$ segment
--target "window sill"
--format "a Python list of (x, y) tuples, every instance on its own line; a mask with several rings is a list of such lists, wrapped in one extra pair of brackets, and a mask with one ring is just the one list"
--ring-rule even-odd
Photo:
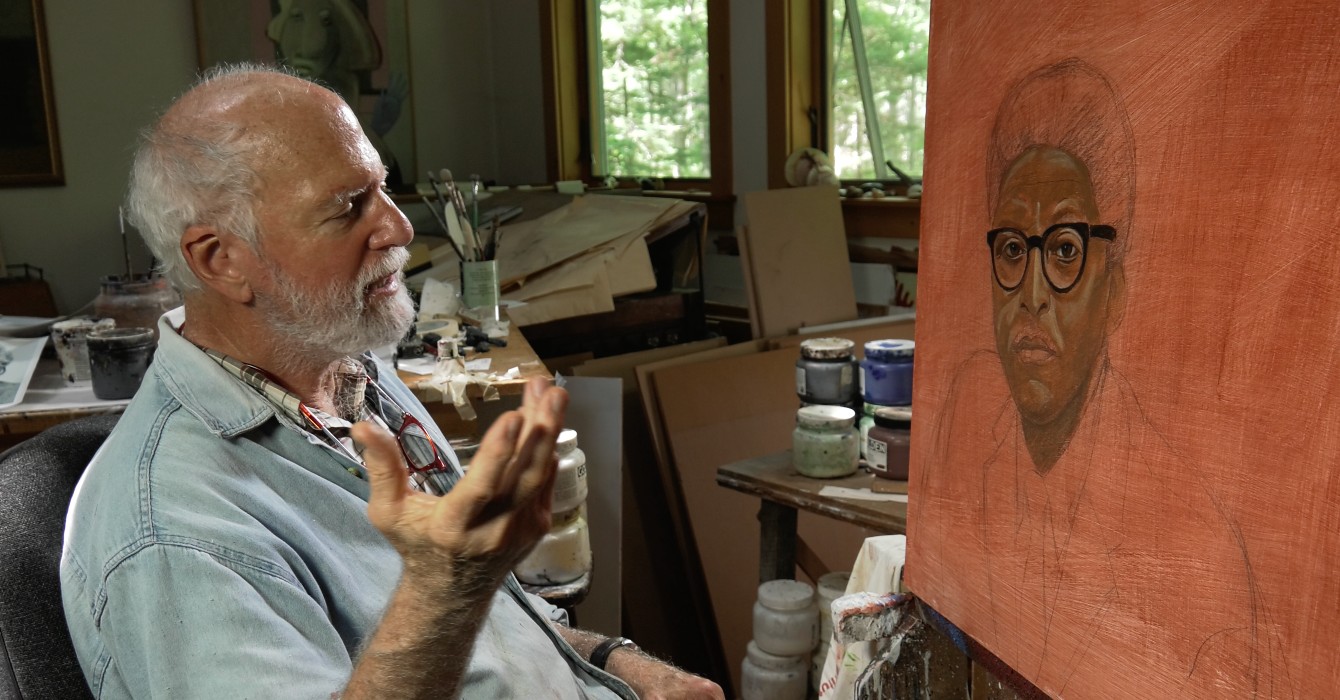
[(885, 197), (878, 199), (864, 199), (844, 198), (841, 204), (847, 238), (886, 238), (919, 239), (921, 198)]

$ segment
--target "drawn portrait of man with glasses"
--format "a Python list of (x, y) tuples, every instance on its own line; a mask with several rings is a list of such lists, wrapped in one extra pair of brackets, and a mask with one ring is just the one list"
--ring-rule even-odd
[[(1122, 254), (1133, 213), (1135, 181), (1133, 140), (1125, 112), (1105, 78), (1074, 58), (1039, 70), (1014, 87), (998, 113), (987, 161), (987, 189), (992, 228), (986, 233), (995, 284), (992, 293), (997, 352), (1019, 415), (1027, 449), (1039, 471), (1050, 470), (1068, 446), (1091, 390), (1107, 371), (1106, 338), (1120, 321), (1125, 289)], [(1085, 108), (1068, 112), (1050, 100), (1058, 92)]]
[[(918, 590), (1005, 662), (1049, 693), (1063, 695), (1108, 684), (1157, 696), (1201, 697), (1212, 682), (1247, 697), (1268, 697), (1270, 635), (1239, 526), (1202, 479), (1201, 466), (1188, 463), (1149, 420), (1138, 399), (1139, 367), (1123, 354), (1120, 371), (1109, 357), (1109, 339), (1120, 325), (1127, 304), (1126, 257), (1135, 230), (1136, 152), (1127, 110), (1107, 75), (1074, 57), (1030, 72), (1008, 89), (996, 113), (986, 151), (986, 226), (969, 233), (986, 252), (981, 281), (988, 286), (994, 349), (974, 352), (955, 370), (942, 411), (931, 419), (932, 457), (918, 473), (923, 512), (935, 513), (927, 524), (910, 523), (909, 540), (917, 555), (948, 573), (934, 590)], [(1112, 658), (1144, 658), (1144, 664), (1112, 664)]]

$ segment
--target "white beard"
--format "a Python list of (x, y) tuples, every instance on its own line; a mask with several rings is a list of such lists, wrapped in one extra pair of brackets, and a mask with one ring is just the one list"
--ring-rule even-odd
[(265, 261), (275, 286), (272, 292), (256, 294), (257, 306), (269, 326), (280, 338), (295, 346), (289, 356), (296, 362), (302, 362), (303, 358), (295, 355), (351, 356), (397, 341), (407, 332), (413, 321), (414, 310), (400, 274), (400, 287), (393, 297), (368, 299), (367, 286), (402, 268), (410, 256), (405, 248), (392, 248), (379, 263), (361, 273), (353, 283), (343, 285), (337, 281), (322, 289), (305, 289), (275, 264)]

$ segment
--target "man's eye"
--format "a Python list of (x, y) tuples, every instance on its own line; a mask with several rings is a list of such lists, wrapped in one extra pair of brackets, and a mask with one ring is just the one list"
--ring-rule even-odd
[(1079, 248), (1073, 243), (1067, 242), (1060, 245), (1056, 251), (1058, 259), (1064, 262), (1071, 262), (1078, 258), (1079, 254)]
[(1024, 253), (1024, 246), (1016, 241), (1008, 241), (1003, 248), (1003, 255), (1008, 259), (1016, 259), (1022, 257)]

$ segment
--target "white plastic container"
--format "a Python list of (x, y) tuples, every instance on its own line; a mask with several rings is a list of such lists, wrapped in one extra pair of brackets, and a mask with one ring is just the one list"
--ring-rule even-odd
[(559, 465), (555, 483), (553, 499), (553, 513), (561, 513), (571, 510), (584, 503), (588, 494), (586, 457), (583, 451), (578, 448), (577, 434), (575, 430), (566, 429), (561, 431), (557, 440), (556, 450), (559, 461)]
[(746, 656), (742, 664), (741, 696), (743, 700), (804, 700), (807, 695), (807, 656), (779, 656), (762, 651), (752, 640), (747, 646)]
[(786, 579), (765, 582), (759, 587), (757, 600), (753, 610), (753, 639), (761, 651), (778, 656), (791, 656), (802, 657), (804, 664), (818, 642), (819, 634), (818, 612), (814, 600), (814, 589), (807, 583)]
[(832, 601), (844, 595), (851, 575), (850, 571), (838, 571), (826, 574), (820, 577), (817, 583), (816, 597), (820, 624), (820, 637), (819, 642), (811, 658), (811, 688), (817, 692), (822, 681), (822, 673), (830, 648), (833, 630), (831, 608)]
[(574, 582), (592, 569), (592, 556), (584, 503), (578, 507), (562, 514), (556, 514), (550, 530), (527, 556), (514, 569), (514, 573), (521, 582), (533, 585), (554, 585)]
[(851, 571), (836, 571), (825, 574), (818, 579), (817, 586), (817, 598), (820, 622), (820, 636), (823, 641), (831, 638), (833, 630), (832, 625), (831, 604), (835, 599), (846, 595), (846, 589), (851, 576)]

